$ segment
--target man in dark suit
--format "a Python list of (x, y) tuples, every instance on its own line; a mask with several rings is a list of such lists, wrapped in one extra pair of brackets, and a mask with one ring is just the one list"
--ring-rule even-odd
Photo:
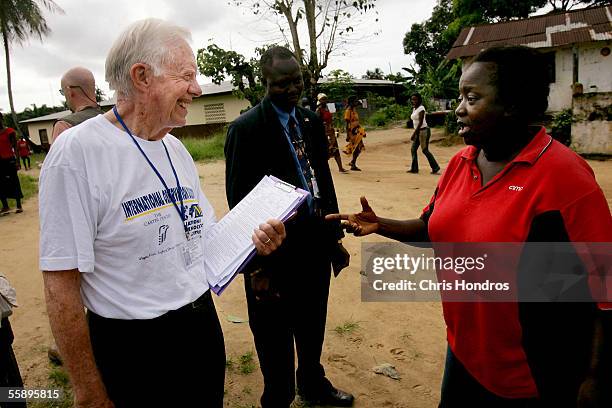
[(312, 195), (299, 210), (296, 218), (287, 223), (287, 239), (275, 255), (262, 260), (256, 268), (245, 275), (245, 284), (250, 326), (252, 330), (265, 384), (261, 399), (262, 407), (289, 407), (295, 396), (294, 340), (298, 358), (297, 379), (298, 394), (308, 403), (339, 406), (352, 406), (353, 396), (335, 388), (326, 377), (320, 360), (324, 336), (331, 266), (336, 274), (348, 264), (349, 255), (341, 243), (343, 232), (338, 224), (325, 224), (323, 215), (337, 212), (338, 207), (333, 183), (327, 162), (327, 141), (322, 123), (315, 113), (296, 106), (304, 87), (300, 67), (294, 55), (285, 47), (273, 47), (266, 51), (261, 57), (262, 81), (266, 89), (266, 96), (262, 102), (235, 120), (230, 127), (225, 145), (226, 167), (226, 190), (229, 206), (233, 207), (266, 175), (273, 175), (284, 181), (309, 191)]

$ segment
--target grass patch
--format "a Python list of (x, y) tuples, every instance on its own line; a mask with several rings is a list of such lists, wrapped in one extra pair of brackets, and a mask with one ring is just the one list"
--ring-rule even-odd
[(180, 139), (194, 160), (195, 161), (210, 161), (223, 159), (224, 155), (224, 151), (223, 150), (226, 136), (224, 132), (218, 132), (211, 137), (206, 139), (200, 138), (186, 138)]
[(34, 153), (30, 155), (30, 159), (32, 168), (36, 168), (39, 163), (42, 164), (46, 156), (46, 153), (42, 152), (40, 153)]
[(349, 321), (345, 321), (342, 325), (337, 326), (334, 330), (336, 333), (340, 335), (351, 334), (356, 331), (360, 327), (358, 322)]
[[(22, 192), (24, 196), (22, 202), (38, 194), (38, 179), (34, 177), (19, 171), (18, 174)], [(12, 210), (16, 208), (16, 203), (14, 199), (8, 199), (9, 206)]]
[(61, 366), (52, 365), (49, 375), (49, 383), (48, 388), (55, 389), (62, 389), (62, 394), (59, 400), (36, 400), (28, 402), (28, 407), (33, 408), (73, 408), (73, 396), (69, 381), (68, 375)]
[(256, 366), (253, 357), (253, 353), (254, 352), (250, 351), (239, 357), (239, 372), (244, 375), (247, 375), (251, 373), (255, 370)]
[(226, 358), (226, 363), (225, 365), (227, 370), (230, 371), (233, 369), (235, 365), (233, 360), (230, 356), (230, 358)]

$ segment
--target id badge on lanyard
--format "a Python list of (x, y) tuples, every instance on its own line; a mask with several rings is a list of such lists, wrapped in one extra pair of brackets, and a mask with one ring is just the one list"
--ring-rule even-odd
[(199, 235), (193, 236), (188, 236), (188, 240), (181, 245), (181, 252), (183, 257), (184, 263), (186, 268), (189, 268), (203, 257), (203, 249), (202, 240)]
[(311, 181), (313, 190), (313, 194), (314, 198), (320, 199), (321, 198), (320, 193), (317, 182), (314, 170), (311, 166), (310, 168), (311, 176)]

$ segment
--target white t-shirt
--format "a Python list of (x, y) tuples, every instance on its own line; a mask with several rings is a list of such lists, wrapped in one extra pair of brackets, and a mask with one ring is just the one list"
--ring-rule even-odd
[(426, 123), (426, 112), (425, 107), (421, 104), (420, 106), (413, 110), (412, 115), (411, 113), (411, 118), (413, 122), (413, 125), (415, 129), (418, 125), (419, 121), (420, 112), (424, 112), (425, 114), (422, 124), (421, 129), (427, 128), (428, 126), (427, 121)]
[[(40, 178), (40, 269), (47, 271), (78, 269), (81, 273), (81, 294), (86, 307), (100, 316), (122, 319), (150, 319), (179, 308), (201, 296), (208, 288), (203, 255), (189, 265), (183, 252), (187, 241), (185, 229), (179, 215), (161, 182), (129, 136), (100, 115), (65, 131), (52, 147), (44, 162)], [(192, 158), (179, 140), (169, 134), (163, 138), (181, 185), (186, 213), (185, 224), (193, 241), (202, 250), (203, 235), (215, 222), (214, 211), (201, 189), (198, 174)], [(149, 141), (135, 138), (160, 173), (171, 191), (176, 194), (177, 183), (161, 141)]]

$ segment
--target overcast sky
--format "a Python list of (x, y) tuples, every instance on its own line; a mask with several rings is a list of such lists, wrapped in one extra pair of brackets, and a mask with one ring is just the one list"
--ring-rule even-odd
[[(248, 57), (252, 56), (255, 47), (278, 40), (278, 29), (255, 16), (251, 12), (228, 5), (227, 0), (55, 0), (66, 13), (62, 15), (48, 13), (45, 9), (45, 16), (52, 33), (41, 42), (34, 38), (22, 46), (14, 45), (11, 50), (11, 65), (13, 94), (16, 110), (20, 111), (32, 104), (53, 106), (61, 104), (63, 97), (58, 93), (60, 77), (67, 69), (79, 65), (93, 70), (97, 85), (108, 95), (112, 96), (104, 79), (104, 63), (106, 54), (117, 34), (133, 21), (148, 17), (162, 18), (186, 27), (192, 31), (194, 52), (212, 42), (226, 49), (232, 49)], [(338, 68), (343, 69), (360, 78), (367, 69), (380, 68), (387, 73), (391, 67), (394, 73), (411, 64), (411, 59), (403, 53), (402, 40), (405, 33), (414, 22), (422, 22), (430, 16), (436, 0), (377, 0), (377, 13), (366, 14), (367, 23), (362, 25), (359, 31), (367, 33), (378, 31), (378, 35), (371, 35), (361, 45), (352, 47), (346, 56), (340, 55), (333, 57), (325, 73)], [(5, 53), (1, 53), (0, 111), (6, 112), (10, 111), (6, 86)], [(210, 79), (200, 76), (200, 83), (209, 83)]]

